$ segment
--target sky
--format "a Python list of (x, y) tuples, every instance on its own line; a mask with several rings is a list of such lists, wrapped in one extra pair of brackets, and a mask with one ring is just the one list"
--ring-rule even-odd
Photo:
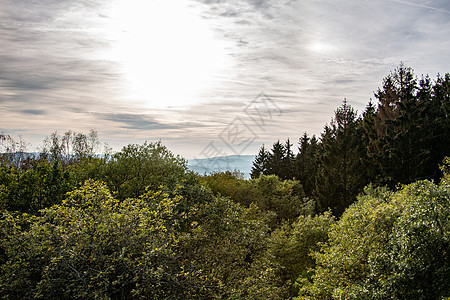
[(296, 144), (304, 132), (319, 135), (344, 99), (361, 113), (386, 76), (402, 62), (415, 70), (416, 75), (429, 74), (432, 78), (450, 71), (450, 0), (438, 0), (191, 0), (0, 0), (0, 132), (22, 138), (31, 144), (29, 151), (37, 149), (45, 137), (56, 131), (63, 133), (69, 130), (86, 133), (91, 129), (97, 130), (101, 142), (117, 151), (127, 144), (160, 141), (174, 153), (189, 159), (241, 154), (256, 154), (263, 143), (269, 147), (278, 139)]

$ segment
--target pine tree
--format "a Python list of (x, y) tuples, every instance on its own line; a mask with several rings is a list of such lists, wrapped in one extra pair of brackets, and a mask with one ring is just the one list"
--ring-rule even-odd
[(401, 64), (398, 68), (384, 79), (383, 86), (375, 95), (379, 102), (375, 120), (376, 137), (370, 136), (371, 149), (370, 155), (375, 158), (380, 172), (381, 183), (394, 186), (398, 183), (409, 183), (421, 179), (439, 179), (438, 165), (449, 150), (448, 128), (445, 124), (449, 121), (445, 113), (445, 106), (449, 99), (445, 100), (445, 86), (442, 93), (440, 82), (445, 85), (445, 80), (438, 79), (434, 87), (429, 77), (424, 75), (420, 81), (415, 77), (412, 69)]
[[(432, 130), (431, 134), (433, 147), (431, 153), (433, 163), (437, 162), (441, 163), (445, 156), (450, 156), (450, 74), (447, 73), (443, 76), (438, 75), (438, 76), (432, 89), (432, 102), (430, 114), (435, 116), (432, 123)], [(440, 178), (442, 174), (435, 165), (432, 177), (436, 181)]]
[(265, 148), (264, 144), (263, 144), (259, 151), (258, 155), (255, 157), (251, 171), (251, 175), (250, 173), (252, 179), (258, 178), (261, 175), (267, 174), (268, 170), (268, 164), (269, 154), (267, 150)]
[(291, 179), (293, 179), (294, 175), (294, 163), (295, 157), (292, 150), (292, 146), (293, 146), (289, 139), (285, 142), (284, 149), (285, 151), (284, 156), (282, 159), (282, 168), (279, 177), (284, 180)]
[(319, 146), (318, 140), (314, 135), (310, 139), (306, 131), (299, 140), (298, 154), (296, 155), (295, 162), (295, 171), (294, 176), (302, 183), (305, 192), (308, 197), (312, 197), (315, 187), (315, 180), (317, 172), (318, 166), (318, 161), (317, 157)]
[(276, 175), (280, 177), (282, 176), (283, 172), (283, 163), (285, 160), (286, 153), (285, 146), (278, 140), (277, 142), (273, 144), (271, 151), (269, 152), (268, 165), (268, 175)]
[(358, 193), (361, 192), (366, 183), (366, 179), (363, 172), (363, 166), (360, 159), (360, 155), (363, 147), (362, 138), (363, 134), (362, 127), (354, 109), (344, 100), (343, 104), (335, 111), (335, 116), (331, 123), (325, 127), (321, 137), (321, 145), (319, 153), (319, 166), (316, 181), (316, 185), (315, 194), (317, 198), (318, 209), (321, 213), (331, 207), (333, 214), (338, 216), (355, 200)]
[(380, 158), (379, 143), (377, 136), (377, 130), (375, 125), (376, 119), (376, 110), (371, 99), (363, 112), (361, 122), (360, 122), (363, 132), (362, 140), (363, 144), (363, 148), (361, 154), (361, 161), (363, 165), (365, 170), (365, 174), (367, 178), (367, 182), (378, 183), (380, 180), (380, 173), (377, 162)]

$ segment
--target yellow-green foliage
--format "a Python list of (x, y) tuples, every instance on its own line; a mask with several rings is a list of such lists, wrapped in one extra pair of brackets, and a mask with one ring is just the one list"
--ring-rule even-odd
[(28, 168), (17, 168), (13, 166), (4, 165), (0, 165), (0, 209), (5, 209), (11, 211), (19, 211), (29, 213), (35, 213), (41, 209), (52, 205), (61, 203), (66, 193), (75, 187), (75, 183), (69, 171), (64, 169), (56, 162), (50, 163), (45, 160), (36, 160), (31, 162)]
[(254, 282), (255, 293), (259, 298), (282, 299), (286, 299), (296, 295), (296, 285), (293, 284), (299, 276), (298, 282), (300, 286), (303, 281), (309, 278), (308, 270), (316, 265), (313, 259), (310, 255), (312, 251), (318, 251), (320, 243), (326, 242), (328, 237), (328, 231), (335, 220), (329, 211), (323, 214), (312, 216), (300, 216), (296, 221), (291, 224), (286, 223), (281, 226), (272, 233), (268, 241), (267, 250), (261, 260), (260, 264), (267, 266), (263, 271), (259, 270), (261, 274), (261, 278), (258, 282)]
[(0, 299), (286, 299), (299, 294), (301, 299), (436, 299), (449, 296), (449, 199), (450, 191), (449, 158), (442, 167), (445, 176), (440, 185), (422, 181), (402, 187), (395, 193), (382, 188), (366, 188), (365, 192), (336, 222), (329, 212), (319, 215), (313, 215), (314, 202), (305, 197), (301, 183), (295, 180), (282, 180), (274, 175), (264, 175), (251, 180), (245, 180), (233, 173), (219, 173), (201, 178), (187, 171), (182, 159), (174, 156), (160, 144), (130, 145), (112, 158), (84, 158), (64, 170), (58, 162), (36, 161), (29, 168), (19, 169), (4, 165), (0, 170)]
[(358, 201), (347, 209), (338, 223), (330, 229), (328, 243), (323, 244), (321, 251), (315, 253), (317, 266), (311, 283), (303, 285), (299, 299), (437, 299), (450, 294), (448, 279), (450, 275), (448, 255), (450, 232), (450, 212), (448, 208), (450, 203), (450, 186), (445, 182), (438, 186), (426, 180), (405, 186), (395, 193), (380, 189), (366, 188), (366, 194), (359, 197)]
[(254, 188), (248, 181), (241, 178), (239, 173), (233, 173), (229, 171), (224, 172), (220, 172), (209, 175), (202, 177), (202, 182), (210, 188), (216, 195), (220, 195), (226, 197), (230, 197), (233, 201), (242, 204), (240, 205), (248, 206), (252, 203), (256, 203), (260, 201), (262, 197), (261, 193)]
[(68, 194), (62, 204), (43, 210), (39, 216), (21, 215), (14, 216), (7, 212), (3, 212), (0, 229), (2, 234), (1, 247), (3, 251), (0, 278), (0, 297), (5, 298), (82, 299), (103, 298), (126, 298), (161, 299), (173, 297), (194, 297), (204, 294), (200, 286), (192, 276), (184, 271), (183, 261), (178, 259), (176, 251), (178, 223), (188, 216), (184, 213), (179, 213), (176, 209), (181, 197), (176, 195), (170, 196), (161, 192), (149, 192), (138, 198), (130, 199), (120, 202), (113, 198), (104, 184), (88, 180), (82, 187)]
[(315, 202), (307, 198), (306, 197), (300, 182), (295, 180), (282, 180), (275, 175), (261, 175), (258, 179), (251, 179), (250, 183), (260, 192), (262, 196), (260, 201), (256, 203), (261, 209), (275, 212), (279, 220), (287, 220), (294, 221), (299, 215), (308, 215), (313, 213), (315, 205)]
[(255, 179), (249, 180), (245, 180), (230, 172), (224, 172), (207, 176), (202, 179), (212, 190), (215, 194), (230, 197), (233, 201), (248, 207), (252, 203), (257, 205), (261, 210), (274, 214), (279, 224), (283, 220), (288, 220), (292, 222), (300, 215), (308, 215), (313, 213), (315, 206), (315, 202), (306, 197), (300, 182), (296, 180), (281, 180), (277, 175), (262, 175)]
[(440, 168), (444, 175), (443, 181), (445, 181), (450, 182), (450, 157), (446, 157), (443, 161), (443, 165), (440, 166)]

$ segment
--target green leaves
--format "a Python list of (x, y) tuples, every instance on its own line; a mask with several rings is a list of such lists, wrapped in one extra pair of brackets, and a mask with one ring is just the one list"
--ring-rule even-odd
[[(0, 298), (11, 299), (88, 298), (197, 299), (286, 299), (299, 294), (301, 298), (314, 299), (436, 299), (449, 296), (449, 268), (448, 260), (449, 238), (449, 200), (450, 196), (448, 158), (443, 164), (444, 178), (439, 186), (424, 180), (401, 188), (396, 192), (370, 187), (349, 207), (337, 197), (328, 199), (345, 211), (337, 222), (330, 211), (314, 215), (315, 201), (306, 197), (302, 183), (296, 180), (283, 180), (275, 175), (262, 175), (247, 181), (235, 173), (227, 172), (201, 177), (187, 171), (184, 160), (175, 156), (159, 143), (128, 146), (112, 157), (99, 158), (86, 157), (67, 167), (57, 162), (33, 161), (25, 168), (1, 165), (0, 173)], [(330, 174), (345, 173), (343, 161), (347, 162), (346, 170), (357, 170), (343, 149), (348, 149), (354, 136), (338, 131), (354, 125), (352, 108), (346, 105), (337, 113), (335, 129), (327, 126), (330, 140), (321, 144), (305, 135), (301, 144), (301, 164), (307, 170), (328, 169)], [(350, 176), (327, 176), (328, 183), (346, 187), (349, 195), (357, 190), (360, 182)], [(315, 157), (318, 148), (327, 146), (330, 152)], [(322, 182), (324, 172), (316, 177), (318, 185)], [(322, 191), (326, 192), (330, 185), (323, 184)], [(344, 186), (341, 178), (348, 178)], [(289, 140), (284, 148), (290, 149)]]
[(448, 262), (449, 232), (449, 218), (450, 190), (447, 184), (438, 186), (425, 180), (406, 186), (394, 194), (382, 189), (366, 189), (366, 195), (360, 196), (357, 202), (347, 209), (337, 224), (330, 230), (328, 243), (323, 244), (320, 252), (315, 253), (317, 266), (311, 283), (305, 285), (300, 292), (301, 297), (316, 299), (384, 299), (388, 298), (401, 299), (436, 299), (449, 295), (450, 291), (447, 279), (450, 274), (450, 266)]
[(104, 176), (108, 185), (117, 195), (118, 199), (125, 199), (128, 197), (137, 197), (142, 194), (147, 189), (156, 191), (162, 184), (172, 189), (184, 179), (187, 168), (185, 160), (178, 156), (174, 156), (168, 149), (159, 142), (155, 143), (145, 143), (142, 145), (129, 145), (125, 147), (119, 152), (113, 155), (111, 159), (107, 164)]
[(35, 213), (41, 209), (52, 205), (61, 203), (66, 193), (75, 187), (75, 183), (69, 171), (63, 170), (57, 162), (50, 163), (45, 160), (39, 160), (32, 163), (30, 169), (19, 169), (12, 166), (0, 165), (0, 207), (12, 211), (18, 211), (30, 213)]
[[(120, 202), (112, 197), (105, 185), (98, 182), (88, 181), (80, 188), (70, 193), (63, 203), (44, 210), (37, 217), (23, 216), (28, 228), (21, 226), (22, 220), (7, 213), (3, 215), (1, 231), (7, 233), (2, 239), (2, 247), (5, 252), (4, 264), (2, 264), (0, 296), (4, 297), (47, 298), (56, 298), (60, 297), (77, 298), (107, 297), (116, 298), (135, 296), (158, 299), (197, 293), (197, 284), (189, 283), (193, 280), (183, 272), (183, 260), (178, 260), (179, 254), (176, 250), (177, 241), (178, 219), (182, 219), (175, 209), (180, 200), (179, 196), (170, 197), (162, 192), (153, 193), (149, 192), (141, 197)], [(26, 287), (20, 290), (19, 286)]]
[(315, 202), (307, 198), (306, 197), (301, 184), (295, 180), (280, 180), (276, 175), (261, 175), (259, 178), (251, 180), (251, 184), (260, 192), (262, 196), (256, 204), (263, 210), (267, 211), (271, 211), (275, 213), (280, 224), (282, 220), (292, 221), (300, 215), (307, 215), (313, 213), (315, 206)]
[(300, 215), (306, 215), (314, 213), (315, 202), (305, 196), (302, 184), (296, 180), (283, 180), (275, 175), (261, 175), (257, 178), (249, 180), (240, 179), (230, 172), (218, 173), (206, 176), (202, 179), (216, 194), (229, 197), (235, 202), (248, 206), (252, 203), (256, 205), (263, 211), (273, 214), (276, 217), (276, 221), (279, 225), (283, 220), (292, 222)]

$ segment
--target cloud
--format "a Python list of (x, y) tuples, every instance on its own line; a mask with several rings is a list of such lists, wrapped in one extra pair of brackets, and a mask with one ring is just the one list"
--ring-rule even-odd
[[(274, 1), (262, 6), (260, 1), (202, 2), (211, 8), (206, 12), (222, 20), (221, 30), (227, 38), (233, 38), (240, 47), (233, 48), (233, 55), (240, 63), (238, 73), (244, 74), (253, 79), (260, 78), (259, 85), (263, 87), (270, 78), (272, 85), (279, 84), (282, 88), (288, 81), (298, 87), (304, 79), (309, 87), (312, 80), (320, 88), (328, 84), (328, 89), (339, 88), (336, 81), (330, 83), (327, 78), (338, 75), (344, 80), (354, 80), (357, 76), (365, 84), (368, 77), (374, 82), (380, 82), (383, 76), (402, 60), (412, 64), (425, 60), (430, 65), (430, 53), (434, 53), (435, 57), (445, 57), (448, 40), (443, 36), (449, 33), (450, 23), (447, 13), (443, 8), (445, 1), (436, 1), (441, 3), (439, 10), (433, 10), (417, 5), (413, 6), (386, 0), (374, 2), (336, 1), (322, 1), (311, 2), (291, 1)], [(226, 19), (216, 12), (223, 10), (236, 11), (243, 7), (248, 7), (240, 14), (228, 14)], [(434, 58), (432, 63), (434, 68), (441, 66), (442, 60)], [(274, 15), (273, 19), (264, 18), (267, 15)], [(374, 68), (379, 78), (373, 77)], [(296, 83), (293, 77), (300, 78)], [(379, 61), (375, 65), (369, 62)], [(261, 74), (270, 74), (264, 78)]]
[(449, 48), (450, 22), (448, 14), (449, 1), (433, 1), (433, 5), (420, 5), (427, 1), (392, 1), (360, 2), (347, 0), (341, 1), (240, 1), (200, 1), (205, 8), (205, 17), (216, 24), (220, 24), (218, 32), (225, 39), (234, 41), (235, 47), (229, 50), (232, 57), (236, 60), (235, 77), (224, 83), (223, 90), (235, 91), (232, 96), (221, 96), (223, 100), (217, 102), (217, 107), (226, 108), (232, 114), (238, 114), (240, 110), (226, 103), (243, 103), (261, 90), (273, 94), (275, 99), (286, 108), (284, 118), (274, 123), (269, 136), (273, 137), (285, 135), (291, 136), (297, 132), (307, 131), (318, 134), (330, 119), (334, 110), (345, 98), (361, 112), (385, 76), (402, 61), (422, 72), (433, 74), (447, 72), (450, 66)]
[(105, 54), (111, 45), (111, 36), (105, 35), (105, 22), (111, 21), (106, 9), (117, 1), (83, 0), (52, 0), (30, 1), (3, 0), (0, 12), (0, 112), (2, 130), (45, 135), (55, 130), (73, 129), (79, 131), (94, 127), (107, 140), (119, 141), (124, 144), (135, 139), (164, 138), (187, 153), (198, 153), (211, 141), (215, 141), (223, 130), (237, 115), (245, 119), (244, 109), (261, 91), (270, 95), (283, 110), (283, 115), (258, 132), (258, 138), (253, 148), (248, 148), (249, 154), (263, 142), (270, 146), (274, 140), (290, 137), (293, 141), (305, 131), (318, 134), (330, 119), (334, 110), (345, 98), (361, 112), (385, 76), (402, 61), (414, 68), (418, 74), (425, 73), (432, 75), (448, 72), (450, 68), (450, 17), (450, 2), (446, 0), (427, 1), (423, 0), (338, 1), (324, 0), (311, 1), (281, 0), (188, 0), (195, 12), (200, 14), (206, 25), (214, 30), (214, 39), (225, 41), (223, 49), (233, 64), (212, 79), (211, 87), (198, 94), (198, 103), (188, 106), (163, 109), (152, 107), (150, 101), (138, 101), (123, 93), (126, 84), (122, 72), (122, 62), (113, 60)]
[(35, 109), (22, 109), (17, 111), (24, 114), (33, 115), (45, 115), (47, 112), (45, 110)]
[(130, 129), (140, 130), (171, 129), (176, 128), (176, 126), (155, 121), (150, 116), (141, 114), (112, 113), (95, 113), (96, 116), (102, 119), (119, 123), (125, 128)]
[(432, 4), (428, 5), (426, 3), (430, 1), (411, 1), (397, 0), (393, 0), (393, 2), (395, 2), (406, 5), (415, 7), (428, 9), (430, 10), (434, 10), (445, 13), (450, 14), (450, 6), (449, 2), (444, 0), (439, 1), (434, 1)]

